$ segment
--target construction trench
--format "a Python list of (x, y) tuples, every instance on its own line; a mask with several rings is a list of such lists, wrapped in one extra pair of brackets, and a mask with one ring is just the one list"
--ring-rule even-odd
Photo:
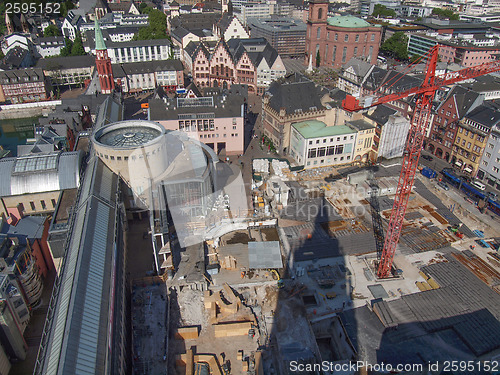
[[(377, 246), (374, 227), (373, 199), (368, 195), (358, 193), (344, 181), (327, 183), (309, 180), (296, 185), (291, 184), (291, 189), (306, 189), (309, 198), (290, 200), (289, 207), (310, 207), (321, 199), (330, 211), (319, 220), (321, 213), (311, 220), (300, 222), (301, 215), (271, 203), (272, 195), (258, 191), (264, 199), (255, 199), (257, 209), (263, 203), (269, 205), (268, 213), (277, 215), (278, 219), (261, 218), (262, 225), (228, 233), (215, 240), (206, 242), (196, 253), (187, 253), (186, 260), (198, 266), (168, 282), (170, 307), (169, 330), (168, 373), (187, 374), (207, 373), (216, 374), (244, 374), (285, 373), (290, 359), (297, 357), (313, 362), (318, 360), (347, 361), (356, 359), (359, 355), (348, 336), (349, 327), (341, 319), (345, 312), (365, 306), (373, 300), (392, 302), (415, 294), (442, 289), (441, 283), (421, 268), (431, 265), (449, 262), (449, 256), (461, 263), (497, 293), (500, 285), (500, 258), (496, 255), (455, 254), (450, 247), (465, 247), (471, 240), (471, 229), (463, 225), (464, 237), (460, 238), (451, 230), (458, 220), (443, 204), (437, 205), (433, 200), (440, 193), (425, 181), (411, 195), (403, 227), (399, 249), (394, 261), (394, 276), (386, 281), (377, 279)], [(272, 249), (278, 243), (282, 264), (281, 268), (251, 268), (248, 252), (256, 243)], [(385, 231), (392, 206), (390, 177), (381, 183), (386, 192), (378, 196), (379, 236)], [(486, 229), (469, 220), (468, 225)]]

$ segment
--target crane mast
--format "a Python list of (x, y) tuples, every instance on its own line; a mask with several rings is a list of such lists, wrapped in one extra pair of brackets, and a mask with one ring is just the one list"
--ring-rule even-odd
[(416, 99), (415, 107), (410, 124), (408, 136), (404, 151), (403, 160), (396, 193), (384, 242), (384, 246), (378, 266), (377, 275), (380, 279), (390, 277), (395, 252), (398, 244), (409, 199), (412, 190), (425, 135), (430, 118), (433, 100), (436, 92), (440, 87), (500, 70), (500, 61), (494, 61), (436, 77), (435, 73), (438, 58), (439, 44), (430, 49), (426, 56), (428, 57), (426, 74), (422, 85), (397, 93), (389, 94), (378, 98), (370, 97), (366, 99), (357, 99), (349, 94), (343, 102), (343, 108), (349, 111), (356, 111), (369, 108), (377, 105), (415, 95)]

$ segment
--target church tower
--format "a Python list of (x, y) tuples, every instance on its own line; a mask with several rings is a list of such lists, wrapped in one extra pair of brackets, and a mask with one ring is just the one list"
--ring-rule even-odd
[(114, 82), (112, 70), (111, 61), (108, 55), (106, 46), (105, 45), (101, 30), (98, 23), (97, 18), (95, 21), (95, 39), (96, 61), (96, 66), (99, 78), (101, 89), (102, 94), (111, 94), (114, 90)]
[(20, 20), (23, 33), (30, 33), (30, 30), (29, 25), (24, 14), (25, 13), (21, 13)]
[(307, 22), (306, 45), (306, 60), (305, 62), (307, 65), (311, 58), (315, 61), (318, 51), (323, 50), (326, 39), (328, 11), (328, 0), (309, 0), (309, 9)]
[(8, 13), (6, 11), (5, 16), (5, 22), (7, 29), (7, 35), (9, 35), (13, 33), (14, 31), (14, 25)]

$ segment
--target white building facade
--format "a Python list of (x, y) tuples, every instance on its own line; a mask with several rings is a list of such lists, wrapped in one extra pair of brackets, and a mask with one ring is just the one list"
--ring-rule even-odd
[(357, 136), (357, 131), (353, 128), (345, 125), (331, 126), (327, 126), (324, 122), (315, 120), (310, 120), (302, 122), (296, 123), (291, 126), (290, 147), (290, 156), (300, 165), (304, 165), (304, 169), (326, 166), (348, 164), (353, 161), (353, 154)]

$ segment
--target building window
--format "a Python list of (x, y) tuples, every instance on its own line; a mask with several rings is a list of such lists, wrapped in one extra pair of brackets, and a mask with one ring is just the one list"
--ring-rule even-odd
[(324, 60), (327, 61), (328, 57), (328, 43), (325, 47), (325, 49)]
[(336, 42), (338, 39), (338, 35), (336, 32), (334, 39)]
[(46, 204), (44, 200), (42, 200), (40, 201), (42, 209), (45, 210), (46, 210)]
[(369, 49), (369, 58), (371, 61), (372, 57), (373, 51), (373, 46), (370, 46)]
[(347, 62), (346, 61), (347, 49), (347, 47), (344, 47), (343, 49), (342, 62), (343, 63)]
[(357, 57), (358, 49), (358, 47), (355, 47), (354, 50), (354, 57)]
[(56, 200), (55, 199), (51, 199), (51, 203), (53, 208), (55, 208), (56, 204)]
[(34, 202), (31, 201), (30, 204), (31, 210), (35, 211), (36, 210)]
[(372, 43), (374, 40), (375, 42), (375, 34), (372, 33), (371, 38)]
[(332, 61), (335, 62), (336, 58), (336, 54), (337, 46), (334, 46), (333, 48)]
[(358, 42), (359, 40), (359, 34), (356, 34), (355, 38), (355, 42)]
[(322, 20), (320, 19), (322, 19), (322, 14), (323, 10), (324, 9), (320, 8), (318, 10), (318, 19)]
[(319, 26), (317, 29), (317, 39), (320, 39), (321, 35), (321, 29)]
[(344, 41), (344, 42), (348, 42), (349, 40), (349, 34), (345, 34)]
[(330, 32), (328, 30), (327, 35), (327, 40), (329, 40), (329, 36)]

